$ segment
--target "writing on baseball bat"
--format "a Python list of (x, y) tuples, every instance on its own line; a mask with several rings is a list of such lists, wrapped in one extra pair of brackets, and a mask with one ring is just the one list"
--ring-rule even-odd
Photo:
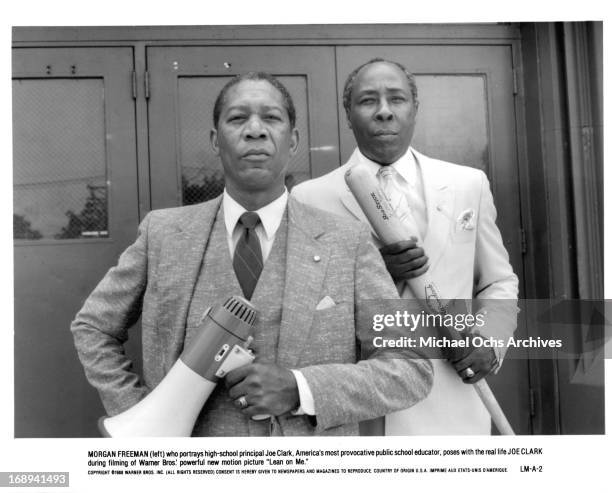
[(371, 192), (371, 196), (374, 201), (375, 207), (381, 212), (381, 216), (383, 220), (389, 220), (389, 218), (386, 213), (376, 193), (375, 192)]

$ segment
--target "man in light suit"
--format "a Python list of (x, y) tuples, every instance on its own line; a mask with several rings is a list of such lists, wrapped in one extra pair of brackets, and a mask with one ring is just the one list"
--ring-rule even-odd
[[(192, 431), (197, 436), (357, 434), (357, 421), (411, 406), (428, 394), (432, 378), (430, 363), (405, 354), (379, 355), (357, 362), (360, 340), (372, 320), (365, 317), (367, 300), (397, 297), (395, 288), (374, 245), (369, 242), (369, 230), (301, 204), (288, 196), (284, 184), (287, 166), (298, 145), (294, 106), (285, 87), (268, 74), (251, 73), (232, 79), (220, 92), (215, 105), (211, 145), (224, 166), (225, 186), (223, 196), (195, 206), (155, 211), (147, 215), (139, 229), (139, 236), (91, 294), (71, 326), (76, 346), (90, 383), (98, 389), (109, 416), (120, 413), (137, 403), (164, 378), (192, 336), (206, 308), (232, 295), (245, 294), (259, 311), (252, 347), (257, 356), (256, 362), (230, 372), (207, 401)], [(127, 329), (142, 316), (144, 377), (135, 374), (123, 351)], [(264, 421), (249, 419), (261, 414), (274, 416)]]
[[(354, 165), (362, 162), (371, 169), (400, 215), (402, 206), (409, 209), (423, 242), (421, 247), (414, 238), (382, 247), (380, 251), (402, 297), (414, 298), (406, 280), (428, 273), (446, 299), (517, 300), (518, 280), (511, 267), (495, 221), (496, 213), (488, 181), (484, 172), (427, 157), (410, 147), (418, 108), (417, 90), (414, 78), (401, 64), (380, 59), (374, 59), (355, 69), (349, 76), (345, 85), (343, 100), (349, 123), (359, 146), (346, 164), (324, 176), (298, 185), (291, 193), (300, 201), (340, 215), (368, 222), (344, 180), (345, 171)], [(469, 384), (474, 383), (499, 367), (503, 355), (500, 349), (472, 348), (471, 352), (450, 354), (451, 364), (442, 360), (434, 360), (434, 387), (427, 399), (407, 410), (387, 416), (385, 425), (387, 435), (438, 434), (490, 434), (490, 419), (486, 410)], [(491, 303), (486, 325), (479, 330), (482, 337), (506, 338), (516, 329), (516, 303)], [(469, 337), (480, 337), (475, 332)]]

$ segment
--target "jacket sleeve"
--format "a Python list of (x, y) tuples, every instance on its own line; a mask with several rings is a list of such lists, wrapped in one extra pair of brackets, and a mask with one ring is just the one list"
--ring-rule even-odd
[(80, 361), (83, 365), (87, 379), (98, 391), (108, 415), (117, 414), (133, 406), (147, 394), (148, 390), (139, 377), (132, 369), (132, 361), (126, 356), (124, 345), (128, 338), (128, 329), (136, 323), (141, 314), (142, 302), (147, 282), (147, 233), (151, 215), (147, 215), (140, 225), (136, 241), (124, 251), (115, 267), (111, 268), (87, 299), (70, 326)]
[[(322, 431), (339, 425), (371, 419), (412, 406), (424, 398), (430, 391), (433, 380), (432, 366), (429, 360), (418, 358), (415, 353), (377, 352), (368, 359), (361, 360), (354, 364), (328, 364), (311, 366), (300, 369), (307, 381), (314, 398), (318, 430)], [(355, 330), (359, 344), (365, 336), (371, 337), (372, 313), (372, 300), (397, 299), (398, 294), (378, 252), (369, 239), (370, 233), (365, 227), (361, 232), (356, 254), (354, 282)]]
[(501, 234), (496, 224), (496, 210), (487, 176), (482, 172), (481, 177), (481, 193), (475, 250), (474, 275), (474, 310), (484, 314), (485, 325), (478, 330), (483, 336), (504, 339), (512, 335), (517, 328), (517, 315), (518, 279), (510, 265), (508, 253), (504, 246)]

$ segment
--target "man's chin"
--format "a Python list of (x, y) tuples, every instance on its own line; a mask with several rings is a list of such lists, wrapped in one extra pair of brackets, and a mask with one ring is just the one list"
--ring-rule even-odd
[(246, 191), (257, 192), (263, 192), (276, 189), (280, 181), (279, 177), (272, 175), (268, 170), (250, 170), (249, 172), (242, 175), (241, 178), (241, 188)]
[(269, 169), (257, 167), (254, 167), (244, 172), (243, 176), (246, 181), (254, 181), (259, 182), (257, 181), (267, 182), (272, 179), (272, 174)]
[(372, 149), (365, 152), (362, 149), (362, 153), (371, 160), (379, 164), (387, 165), (388, 164), (392, 164), (403, 156), (407, 149), (399, 148), (390, 149), (386, 148), (384, 149)]

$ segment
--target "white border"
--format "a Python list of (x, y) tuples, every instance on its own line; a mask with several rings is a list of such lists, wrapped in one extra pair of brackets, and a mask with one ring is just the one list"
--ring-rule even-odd
[[(148, 2), (133, 2), (110, 0), (102, 3), (36, 0), (11, 4), (6, 13), (1, 66), (4, 71), (2, 96), (4, 165), (0, 167), (3, 190), (0, 231), (4, 262), (0, 284), (6, 323), (0, 334), (0, 372), (4, 376), (0, 384), (0, 424), (0, 471), (21, 470), (71, 470), (73, 483), (81, 485), (67, 491), (106, 491), (115, 484), (122, 488), (138, 486), (150, 489), (155, 486), (141, 479), (122, 482), (90, 481), (83, 483), (87, 449), (111, 445), (98, 439), (23, 439), (13, 440), (13, 330), (12, 222), (10, 212), (12, 208), (10, 85), (10, 56), (11, 26), (60, 25), (133, 25), (250, 24), (300, 23), (305, 24), (350, 23), (479, 22), (557, 21), (604, 20), (604, 83), (610, 80), (610, 38), (604, 2), (594, 1), (539, 3), (523, 0), (497, 4), (492, 11), (490, 1), (436, 2), (429, 0), (418, 4), (397, 0), (378, 2), (356, 0), (338, 5), (318, 0), (305, 2), (232, 0), (218, 3), (228, 7), (213, 9), (208, 1), (167, 1), (161, 6)], [(403, 476), (404, 487), (424, 487), (455, 491), (515, 491), (520, 487), (529, 492), (553, 488), (557, 491), (575, 491), (586, 487), (595, 492), (607, 490), (610, 482), (607, 473), (610, 451), (610, 435), (587, 437), (580, 436), (461, 438), (410, 437), (409, 447), (488, 446), (540, 446), (545, 448), (545, 474), (500, 476), (470, 474), (462, 477), (439, 475)], [(324, 481), (303, 476), (299, 478), (273, 478), (269, 481), (240, 481), (240, 488), (264, 487), (271, 491), (301, 491), (304, 484), (312, 491)], [(164, 441), (165, 446), (190, 447), (272, 447), (274, 442), (251, 439), (247, 442), (238, 440), (200, 439), (196, 441)], [(360, 491), (399, 485), (397, 477), (387, 484), (373, 478), (357, 476), (346, 479), (330, 478), (334, 485), (346, 491)], [(156, 483), (167, 490), (169, 486), (181, 491), (197, 491), (216, 486), (231, 488), (235, 480), (207, 481), (191, 478)], [(381, 447), (380, 438), (341, 439), (322, 441), (332, 449), (342, 446)], [(283, 438), (280, 447), (315, 446), (316, 442)], [(611, 267), (606, 261), (605, 280), (606, 298), (612, 298)], [(407, 439), (386, 437), (384, 446), (406, 447)], [(606, 392), (606, 422), (611, 423), (612, 395)], [(611, 217), (611, 200), (605, 195), (605, 218)], [(612, 381), (612, 366), (606, 360), (606, 379)], [(604, 97), (606, 118), (610, 113), (610, 97)], [(610, 228), (605, 228), (605, 246), (610, 245)], [(605, 189), (610, 190), (610, 173), (605, 173)], [(609, 142), (610, 126), (605, 125), (605, 142)], [(118, 448), (121, 443), (113, 442), (112, 448)]]

